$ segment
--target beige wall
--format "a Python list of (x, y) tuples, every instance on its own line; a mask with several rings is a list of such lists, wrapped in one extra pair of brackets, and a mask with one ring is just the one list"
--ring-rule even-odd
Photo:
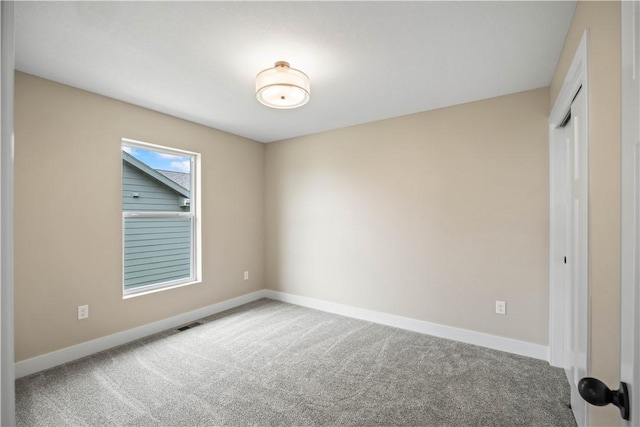
[[(546, 88), (268, 144), (266, 150), (266, 284), (272, 289), (546, 345), (548, 318), (547, 266), (548, 248), (548, 151), (547, 118), (550, 91)], [(507, 301), (507, 316), (495, 315), (495, 300)]]
[[(584, 30), (589, 28), (589, 106), (590, 130), (589, 153), (589, 239), (591, 310), (591, 368), (589, 374), (599, 378), (615, 389), (619, 381), (619, 324), (620, 246), (620, 84), (620, 2), (584, 2), (580, 1), (577, 6), (559, 63), (551, 85), (551, 107), (559, 92)], [(592, 425), (617, 425), (619, 417), (618, 409), (611, 406), (603, 408), (591, 407)]]
[[(15, 92), (15, 332), (17, 361), (169, 317), (263, 288), (264, 145), (179, 119), (17, 72)], [(203, 280), (200, 284), (122, 300), (121, 166), (120, 141), (124, 137), (202, 153), (202, 227)], [(77, 305), (90, 304), (90, 318), (77, 321)], [(243, 281), (243, 270), (251, 271), (250, 281)]]

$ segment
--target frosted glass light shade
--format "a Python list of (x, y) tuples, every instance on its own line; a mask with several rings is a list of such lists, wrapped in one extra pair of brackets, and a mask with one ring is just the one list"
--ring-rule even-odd
[(256, 97), (259, 102), (269, 107), (281, 109), (287, 109), (296, 108), (304, 105), (310, 100), (310, 82), (308, 76), (301, 71), (291, 68), (287, 62), (281, 61), (275, 63), (273, 68), (265, 69), (256, 76)]

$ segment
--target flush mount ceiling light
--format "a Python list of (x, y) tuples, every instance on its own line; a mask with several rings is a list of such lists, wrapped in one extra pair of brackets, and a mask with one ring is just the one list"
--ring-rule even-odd
[(310, 100), (310, 82), (308, 76), (302, 72), (298, 70), (290, 68), (289, 62), (279, 61), (274, 64), (274, 67), (262, 71), (256, 77), (256, 97), (259, 102), (269, 107), (280, 109), (290, 109), (299, 107), (304, 105)]

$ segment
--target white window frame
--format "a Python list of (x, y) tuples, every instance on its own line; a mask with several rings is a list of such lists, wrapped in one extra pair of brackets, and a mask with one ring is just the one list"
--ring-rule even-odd
[[(122, 285), (123, 299), (144, 295), (170, 289), (201, 283), (202, 272), (201, 265), (201, 228), (200, 219), (201, 215), (200, 206), (200, 170), (201, 154), (184, 150), (135, 140), (122, 137), (120, 150), (126, 147), (150, 150), (166, 154), (190, 157), (190, 175), (191, 180), (190, 193), (190, 212), (127, 211), (123, 211), (121, 204), (122, 220)], [(190, 277), (141, 286), (133, 289), (125, 290), (125, 222), (127, 218), (191, 218), (191, 256)], [(122, 171), (121, 173), (120, 188), (122, 192)]]

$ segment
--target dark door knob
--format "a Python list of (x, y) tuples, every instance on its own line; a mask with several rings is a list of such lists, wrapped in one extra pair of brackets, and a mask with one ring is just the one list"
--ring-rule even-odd
[(630, 414), (630, 407), (628, 387), (626, 383), (621, 382), (619, 390), (610, 390), (601, 380), (589, 377), (579, 380), (577, 387), (580, 394), (588, 403), (598, 406), (605, 406), (612, 403), (620, 409), (621, 417), (626, 420), (629, 420)]

